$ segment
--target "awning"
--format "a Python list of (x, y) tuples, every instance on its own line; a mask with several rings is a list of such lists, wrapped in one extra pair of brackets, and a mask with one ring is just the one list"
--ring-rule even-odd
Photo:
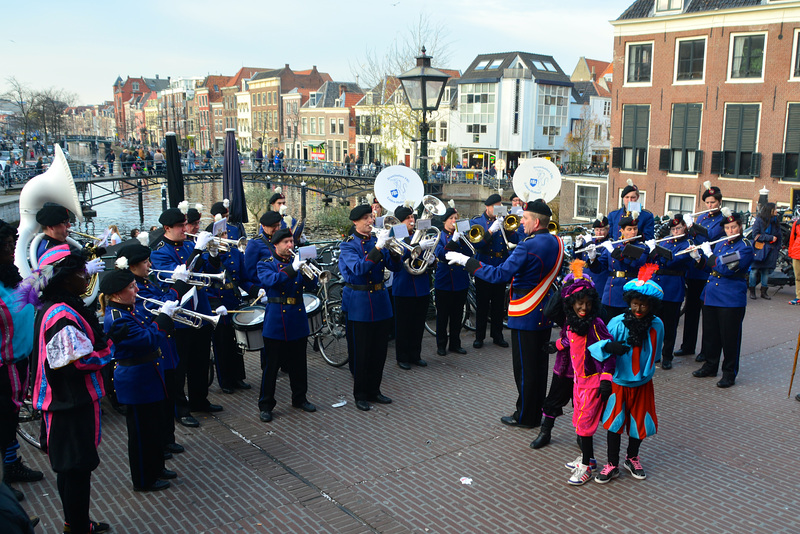
[(303, 145), (308, 146), (315, 147), (324, 146), (325, 142), (326, 141), (309, 140), (311, 141), (305, 141)]

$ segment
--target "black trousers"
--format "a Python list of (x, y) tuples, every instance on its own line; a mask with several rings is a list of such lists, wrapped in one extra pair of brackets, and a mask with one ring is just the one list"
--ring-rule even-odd
[(705, 344), (704, 348), (706, 359), (704, 367), (716, 372), (719, 367), (721, 353), (725, 355), (722, 364), (723, 377), (734, 378), (738, 375), (742, 330), (742, 325), (746, 310), (746, 307), (726, 307), (704, 306), (703, 311), (703, 328)]
[[(460, 334), (463, 320), (464, 308), (467, 298), (467, 289), (456, 291), (437, 290), (435, 302), (437, 315), (436, 323), (437, 343), (438, 348), (447, 348), (449, 339), (449, 349), (456, 349), (461, 347)], [(449, 337), (448, 334), (448, 324), (449, 326)]]
[(293, 406), (298, 406), (307, 401), (306, 395), (308, 387), (307, 376), (307, 361), (306, 356), (307, 336), (296, 340), (287, 341), (264, 338), (264, 362), (258, 406), (260, 411), (272, 411), (276, 405), (275, 394), (277, 376), (280, 365), (284, 367), (289, 375)]
[(680, 315), (680, 309), (683, 302), (673, 302), (663, 301), (659, 315), (664, 325), (665, 333), (662, 354), (662, 361), (672, 361), (674, 350), (677, 332), (677, 328)]
[(350, 358), (351, 368), (354, 378), (354, 387), (353, 391), (355, 400), (371, 401), (381, 393), (380, 387), (387, 353), (388, 341), (388, 334), (392, 327), (393, 321), (389, 319), (379, 321), (369, 322), (347, 320), (347, 331), (348, 353)]
[(164, 468), (163, 452), (164, 448), (162, 429), (163, 401), (150, 403), (127, 405), (126, 421), (128, 434), (128, 455), (132, 484), (138, 488), (147, 488), (154, 484)]
[(544, 401), (542, 409), (542, 413), (545, 417), (556, 418), (563, 415), (563, 408), (572, 400), (574, 379), (571, 377), (567, 377), (553, 373), (550, 388)]
[(216, 370), (218, 381), (220, 388), (233, 389), (235, 384), (239, 381), (245, 379), (245, 372), (243, 354), (236, 342), (234, 328), (232, 322), (227, 317), (219, 322), (213, 333), (213, 342), (214, 346)]
[(407, 297), (395, 296), (395, 328), (398, 333), (395, 343), (396, 351), (396, 360), (400, 362), (411, 363), (421, 360), (422, 340), (430, 295), (419, 297)]
[(164, 369), (164, 377), (166, 393), (166, 398), (160, 402), (161, 412), (160, 418), (161, 424), (162, 446), (175, 443), (175, 420), (176, 416), (175, 397), (174, 397), (176, 388), (175, 384), (176, 378), (176, 373), (175, 369)]
[(57, 477), (57, 486), (62, 505), (65, 522), (70, 528), (70, 533), (81, 534), (88, 534), (90, 521), (89, 514), (91, 483), (91, 470), (58, 472)]
[(703, 306), (701, 298), (701, 293), (707, 282), (706, 280), (687, 279), (687, 289), (685, 299), (686, 303), (684, 317), (683, 335), (681, 347), (682, 352), (694, 353), (696, 348), (700, 320), (700, 316)]
[(603, 305), (604, 312), (607, 319), (606, 324), (614, 317), (621, 314), (623, 314), (629, 309), (626, 307), (615, 307), (607, 305)]
[(4, 451), (11, 445), (16, 446), (16, 429), (19, 419), (19, 408), (14, 401), (21, 401), (27, 389), (28, 379), (28, 367), (29, 359), (26, 358), (15, 363), (0, 365), (0, 451)]
[[(179, 417), (183, 417), (193, 410), (206, 410), (210, 404), (207, 398), (208, 394), (208, 369), (210, 357), (210, 347), (212, 336), (212, 326), (205, 324), (200, 329), (188, 328), (180, 328), (175, 330), (176, 345), (179, 356), (179, 362), (176, 369), (175, 392), (176, 413)], [(184, 394), (184, 383), (187, 383), (188, 399)]]
[(520, 424), (537, 426), (541, 423), (542, 409), (546, 395), (549, 366), (549, 355), (546, 348), (551, 336), (551, 328), (543, 330), (531, 331), (512, 329), (512, 352), (514, 377), (518, 391), (518, 397), (514, 414), (515, 418)]
[(475, 277), (476, 297), (476, 340), (482, 341), (486, 336), (486, 329), (488, 320), (491, 319), (491, 323), (490, 334), (493, 340), (499, 340), (503, 338), (503, 311), (505, 295), (505, 284), (495, 284), (487, 282)]

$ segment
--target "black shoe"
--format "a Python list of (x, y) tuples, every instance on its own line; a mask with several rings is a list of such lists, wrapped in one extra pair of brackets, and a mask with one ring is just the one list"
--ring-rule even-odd
[(223, 406), (210, 403), (203, 409), (191, 410), (194, 411), (206, 413), (215, 413), (223, 411)]
[(164, 451), (163, 454), (163, 459), (165, 460), (169, 460), (173, 458), (173, 454), (172, 453), (168, 451)]
[(706, 360), (706, 358), (704, 354), (702, 353), (700, 353), (696, 356), (695, 361), (698, 362), (705, 362)]
[(315, 405), (307, 401), (306, 401), (301, 404), (297, 405), (293, 404), (293, 407), (301, 409), (306, 412), (316, 412), (317, 409)]
[(379, 404), (390, 404), (392, 403), (392, 399), (382, 394), (378, 394), (371, 400)]
[(452, 352), (463, 355), (468, 353), (467, 352), (467, 351), (461, 347), (456, 347), (458, 348), (450, 348), (450, 352)]
[(678, 349), (680, 350), (674, 351), (673, 355), (678, 357), (694, 355), (695, 353), (694, 351), (690, 351), (682, 349)]
[(259, 416), (261, 421), (264, 422), (271, 422), (273, 419), (273, 415), (271, 411), (261, 411)]
[(221, 390), (222, 393), (227, 394), (233, 394), (234, 392), (235, 391), (231, 388), (222, 387)]
[(795, 398), (798, 401), (800, 401), (800, 394), (797, 394)]
[(159, 478), (162, 479), (174, 479), (178, 476), (176, 472), (165, 468), (166, 469), (162, 469), (161, 473), (159, 474)]
[(108, 523), (102, 522), (90, 521), (90, 533), (102, 533), (110, 531), (110, 526)]
[(483, 346), (483, 341), (481, 340), (476, 339), (473, 343), (473, 348), (478, 349), (482, 348)]
[(35, 528), (40, 522), (40, 518), (37, 516), (29, 516), (30, 526)]
[(413, 362), (412, 363), (412, 364), (420, 367), (426, 367), (429, 365), (428, 364), (425, 360), (421, 359), (418, 360)]
[(371, 410), (371, 406), (367, 401), (361, 400), (357, 400), (355, 404), (358, 409), (362, 411), (367, 411)]
[(537, 449), (542, 448), (550, 443), (551, 437), (551, 432), (554, 425), (555, 418), (545, 417), (542, 423), (539, 434), (535, 440), (529, 446), (533, 449)]
[(671, 360), (669, 360), (663, 359), (661, 365), (662, 370), (668, 370), (672, 369), (673, 365)]
[(21, 458), (17, 458), (14, 462), (4, 464), (5, 472), (5, 476), (4, 480), (7, 482), (31, 482), (38, 481), (43, 479), (43, 473), (32, 469), (28, 467), (23, 463)]
[(691, 374), (695, 377), (701, 378), (708, 377), (716, 377), (717, 373), (716, 371), (712, 371), (704, 366), (697, 370)]
[(151, 492), (158, 491), (166, 489), (170, 487), (170, 482), (163, 480), (158, 480), (151, 485), (152, 486), (142, 488), (140, 487), (134, 486), (134, 492)]
[(398, 361), (398, 367), (405, 370), (409, 370), (411, 369), (411, 365), (409, 363), (405, 362)]
[(534, 427), (534, 425), (521, 424), (513, 415), (511, 416), (504, 416), (500, 418), (501, 423), (510, 426), (529, 429)]
[(180, 424), (186, 427), (199, 427), (200, 425), (198, 420), (189, 414), (188, 416), (180, 417), (179, 422)]
[(253, 387), (248, 383), (247, 383), (242, 380), (238, 380), (234, 385), (235, 389), (249, 390)]
[(716, 386), (719, 388), (727, 388), (733, 386), (735, 383), (735, 378), (723, 376), (721, 380), (717, 382)]
[(501, 338), (498, 340), (493, 340), (494, 344), (504, 348), (509, 348), (509, 344), (505, 339)]
[(444, 348), (437, 348), (437, 355), (441, 356), (445, 356), (447, 353), (446, 349)]
[(185, 448), (181, 445), (176, 443), (168, 443), (165, 448), (168, 452), (175, 453), (179, 454), (184, 452)]

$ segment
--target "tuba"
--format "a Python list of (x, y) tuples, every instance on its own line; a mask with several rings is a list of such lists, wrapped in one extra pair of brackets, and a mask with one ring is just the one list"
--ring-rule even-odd
[[(421, 217), (416, 223), (416, 228), (410, 242), (412, 249), (409, 256), (403, 263), (404, 268), (409, 274), (416, 275), (422, 275), (426, 270), (435, 260), (435, 249), (441, 238), (441, 231), (436, 227), (431, 225), (430, 221), (433, 216), (443, 216), (447, 208), (441, 200), (431, 195), (425, 195), (422, 199), (422, 203), (424, 211)], [(435, 240), (434, 247), (423, 251), (419, 244), (422, 239), (429, 235), (430, 233)], [(427, 223), (419, 224), (423, 221)]]
[[(19, 196), (20, 219), (18, 230), (19, 235), (15, 250), (15, 264), (18, 268), (22, 277), (27, 279), (38, 266), (36, 251), (44, 234), (39, 232), (40, 226), (36, 219), (36, 213), (48, 202), (60, 204), (76, 215), (79, 221), (83, 220), (82, 210), (72, 175), (60, 145), (55, 144), (53, 162), (46, 172), (31, 179), (24, 186)], [(97, 275), (93, 275), (86, 293), (81, 297), (88, 306), (97, 296), (99, 287)], [(81, 248), (81, 244), (68, 236), (66, 242), (72, 247)]]

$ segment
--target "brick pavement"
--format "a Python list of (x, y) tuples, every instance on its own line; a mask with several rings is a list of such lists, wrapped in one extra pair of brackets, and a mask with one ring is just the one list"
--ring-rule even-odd
[[(700, 365), (677, 357), (673, 371), (655, 373), (660, 434), (643, 442), (642, 455), (649, 479), (640, 482), (626, 474), (607, 485), (568, 486), (564, 462), (578, 455), (569, 413), (557, 421), (551, 445), (536, 452), (527, 447), (538, 431), (501, 426), (498, 417), (511, 413), (516, 394), (511, 373), (510, 350), (489, 345), (479, 351), (471, 349), (472, 333), (461, 335), (468, 355), (436, 357), (434, 339), (426, 333), (424, 348), (429, 367), (403, 371), (395, 365), (392, 343), (382, 390), (396, 402), (365, 413), (355, 410), (347, 368), (334, 369), (309, 350), (309, 397), (320, 409), (311, 415), (291, 407), (287, 375), (279, 376), (275, 420), (268, 425), (257, 420), (257, 357), (248, 354), (248, 373), (255, 389), (225, 396), (213, 385), (211, 399), (226, 407), (218, 416), (201, 418), (200, 429), (178, 428), (179, 439), (188, 450), (167, 463), (180, 474), (169, 490), (153, 494), (133, 493), (129, 479), (124, 418), (106, 409), (100, 467), (94, 472), (92, 516), (112, 523), (114, 533), (383, 532), (617, 532), (622, 533), (715, 532), (800, 532), (800, 521), (793, 509), (797, 487), (791, 466), (800, 452), (796, 427), (800, 404), (786, 396), (799, 323), (800, 309), (787, 305), (794, 288), (786, 288), (770, 301), (749, 301), (740, 374), (735, 387), (719, 391), (713, 379), (695, 379), (689, 373)], [(23, 443), (25, 461), (47, 473), (43, 482), (16, 485), (26, 493), (25, 508), (43, 519), (36, 532), (60, 533), (61, 517), (54, 476), (45, 457)], [(594, 442), (599, 463), (605, 462), (605, 436), (601, 431)], [(341, 397), (349, 402), (344, 408), (331, 408)], [(473, 485), (461, 485), (461, 476), (472, 477)]]

